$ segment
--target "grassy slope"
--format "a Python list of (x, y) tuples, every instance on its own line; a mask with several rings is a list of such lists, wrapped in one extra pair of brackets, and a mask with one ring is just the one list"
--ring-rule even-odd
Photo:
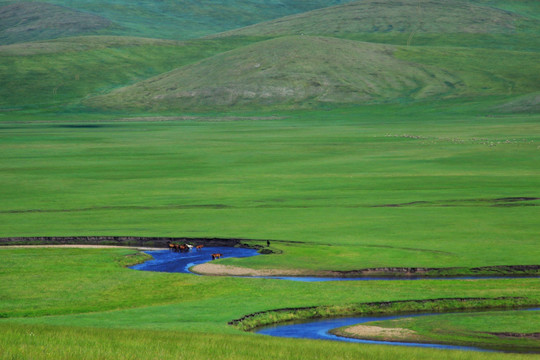
[[(224, 2), (213, 0), (191, 1), (187, 0), (179, 1), (163, 1), (143, 0), (135, 2), (123, 0), (104, 1), (67, 0), (49, 0), (44, 3), (66, 6), (72, 9), (100, 16), (113, 22), (117, 26), (106, 33), (110, 35), (137, 36), (181, 40), (190, 39), (214, 33), (228, 30), (288, 15), (347, 2), (342, 0), (315, 0), (309, 1), (287, 0), (283, 1), (273, 0), (269, 1), (237, 0)], [(14, 0), (0, 1), (0, 6), (16, 3)]]
[[(358, 99), (398, 100), (443, 94), (475, 96), (489, 94), (515, 95), (538, 90), (538, 78), (529, 74), (539, 74), (536, 38), (515, 22), (528, 10), (535, 10), (534, 5), (524, 2), (517, 12), (510, 13), (493, 9), (485, 29), (497, 30), (489, 33), (447, 33), (455, 27), (464, 28), (463, 21), (472, 20), (466, 13), (476, 14), (479, 9), (463, 12), (462, 7), (453, 7), (462, 12), (448, 22), (440, 21), (435, 33), (416, 32), (414, 44), (429, 46), (401, 49), (396, 60), (388, 54), (381, 54), (364, 44), (354, 47), (349, 43), (335, 39), (322, 46), (320, 40), (306, 40), (302, 46), (299, 39), (275, 40), (240, 49), (230, 55), (224, 54), (201, 64), (161, 76), (166, 80), (148, 87), (143, 82), (133, 91), (118, 93), (109, 99), (101, 98), (100, 105), (119, 107), (149, 106), (161, 108), (168, 106), (201, 110), (217, 101), (222, 107), (230, 104), (257, 107), (283, 101), (288, 102), (287, 106), (312, 106), (318, 103), (359, 101)], [(218, 41), (194, 41), (179, 48), (172, 43), (130, 38), (99, 37), (79, 38), (1, 47), (0, 74), (5, 85), (0, 90), (0, 106), (6, 108), (33, 106), (63, 106), (79, 102), (83, 97), (108, 91), (197, 61), (221, 52), (266, 39), (265, 25), (261, 24), (244, 30), (253, 32), (257, 37), (225, 37)], [(278, 20), (285, 30), (310, 25), (318, 29), (328, 29), (339, 23), (343, 31), (326, 31), (328, 35), (394, 43), (407, 43), (409, 33), (377, 31), (363, 34), (357, 27), (364, 22), (350, 18), (355, 12), (346, 10), (368, 5), (353, 3)], [(259, 64), (279, 58), (271, 68), (255, 73), (253, 68), (239, 76), (237, 62), (250, 69), (251, 62)], [(425, 3), (425, 12), (448, 13), (447, 4)], [(501, 48), (505, 50), (466, 50), (462, 48), (441, 49), (439, 45)], [(210, 72), (218, 82), (201, 80)], [(393, 18), (406, 11), (394, 9)], [(186, 96), (178, 102), (176, 96), (186, 94), (199, 96)], [(342, 64), (337, 70), (330, 63)], [(381, 8), (371, 6), (372, 10), (381, 12)], [(519, 33), (508, 30), (518, 26)], [(293, 56), (290, 47), (298, 47)], [(153, 96), (160, 96), (160, 101), (154, 101)], [(425, 78), (433, 72), (434, 79)], [(255, 48), (259, 55), (252, 54)]]
[(272, 105), (311, 105), (319, 103), (352, 103), (376, 101), (386, 101), (398, 98), (424, 98), (460, 91), (460, 79), (438, 68), (402, 61), (392, 56), (396, 50), (394, 47), (330, 38), (295, 36), (269, 40), (221, 54), (188, 67), (184, 67), (98, 98), (91, 99), (87, 104), (102, 107), (135, 107), (164, 109), (217, 107)]
[(414, 99), (488, 95), (516, 95), (538, 91), (540, 64), (538, 53), (488, 49), (440, 48), (404, 48), (330, 38), (295, 36), (268, 40), (218, 55), (187, 67), (183, 67), (103, 96), (90, 99), (86, 104), (91, 106), (105, 108), (182, 109), (199, 109), (214, 108), (221, 109), (268, 106), (311, 107), (326, 103), (359, 103), (409, 101)]
[(116, 86), (128, 84), (175, 68), (241, 45), (244, 41), (217, 41), (179, 42), (139, 38), (121, 37), (87, 36), (48, 41), (0, 46), (0, 75), (3, 85), (0, 89), (0, 107), (8, 108), (24, 106), (37, 107), (59, 106), (75, 102), (90, 94), (108, 90)]
[[(3, 123), (0, 145), (4, 157), (2, 161), (0, 232), (2, 236), (61, 235), (167, 235), (235, 237), (307, 241), (303, 246), (274, 245), (286, 251), (283, 255), (241, 260), (241, 264), (254, 267), (349, 269), (384, 266), (471, 266), (537, 263), (538, 201), (525, 201), (503, 206), (496, 199), (506, 197), (539, 197), (537, 116), (487, 117), (458, 112), (453, 114), (443, 107), (381, 106), (339, 111), (290, 114), (283, 120), (234, 121), (218, 117), (207, 117), (209, 121), (135, 122), (85, 122), (79, 115), (66, 117), (76, 126), (60, 122), (27, 124)], [(4, 114), (4, 122), (13, 115)]]
[(39, 40), (53, 38), (86, 34), (90, 34), (109, 29), (114, 27), (112, 22), (102, 17), (51, 4), (34, 2), (22, 2), (0, 7), (0, 44), (6, 44)]
[[(255, 38), (229, 38), (179, 43), (148, 39), (115, 37), (77, 37), (59, 40), (1, 46), (0, 74), (5, 85), (0, 90), (0, 107), (45, 107), (72, 104), (91, 94), (97, 94), (180, 67), (179, 69), (92, 102), (111, 107), (189, 107), (205, 111), (207, 106), (229, 105), (254, 107), (284, 101), (289, 106), (310, 106), (323, 102), (350, 102), (358, 99), (385, 100), (420, 98), (439, 94), (472, 96), (494, 94), (515, 95), (538, 91), (539, 60), (536, 52), (478, 49), (422, 47), (390, 47), (336, 39), (304, 37), (282, 38), (245, 46), (255, 41)], [(188, 96), (177, 100), (176, 96), (192, 92), (200, 96)], [(230, 53), (218, 54), (230, 49), (236, 49)], [(201, 63), (197, 61), (219, 54)], [(181, 66), (196, 62), (191, 68)], [(203, 74), (213, 74), (211, 80)], [(341, 66), (331, 66), (334, 62)]]
[(269, 40), (220, 55), (189, 67), (179, 69), (88, 102), (93, 106), (111, 108), (196, 109), (234, 107), (256, 107), (272, 105), (312, 107), (322, 103), (354, 103), (370, 101), (400, 101), (425, 97), (494, 95), (513, 95), (538, 92), (539, 78), (530, 74), (538, 74), (538, 54), (539, 44), (532, 35), (538, 32), (540, 23), (533, 15), (527, 16), (525, 9), (535, 12), (537, 7), (528, 1), (516, 6), (496, 4), (473, 4), (460, 1), (423, 1), (419, 4), (406, 2), (386, 2), (384, 7), (375, 1), (346, 4), (295, 15), (220, 34), (220, 38), (231, 39), (249, 36), (253, 39), (299, 34), (341, 37), (378, 42), (409, 44), (414, 37), (421, 47), (400, 47), (395, 60), (391, 48), (377, 47), (335, 39), (301, 36)]
[[(360, 1), (286, 17), (219, 34), (214, 36), (247, 36), (319, 35), (352, 38), (362, 40), (407, 45), (466, 46), (528, 48), (533, 42), (538, 49), (538, 43), (531, 34), (536, 33), (540, 24), (535, 16), (538, 12), (538, 6), (532, 2), (519, 2), (520, 6), (515, 6), (516, 2), (489, 4), (477, 4), (477, 2), (455, 1), (385, 1), (383, 7), (379, 1)], [(520, 36), (524, 32), (529, 36)]]
[[(444, 1), (440, 0), (410, 1), (391, 1), (381, 2), (377, 0), (352, 2), (348, 4), (321, 9), (266, 22), (227, 32), (219, 36), (241, 35), (260, 36), (274, 36), (290, 34), (320, 35), (325, 34), (340, 35), (361, 33), (384, 32), (392, 32), (409, 33), (413, 32), (430, 33), (506, 33), (513, 32), (520, 26), (520, 22), (530, 21), (527, 17), (493, 8), (470, 4), (465, 1)], [(536, 22), (532, 21), (531, 26)]]
[(511, 2), (484, 0), (466, 2), (460, 1), (385, 2), (385, 6), (380, 6), (374, 1), (363, 1), (322, 9), (282, 18), (211, 36), (218, 37), (241, 36), (260, 36), (264, 38), (271, 36), (298, 35), (300, 34), (346, 38), (363, 41), (401, 45), (491, 48), (514, 50), (537, 51), (540, 47), (540, 42), (534, 34), (538, 32), (540, 24), (538, 3), (534, 1), (515, 1)]
[[(540, 295), (533, 285), (534, 279), (462, 282), (458, 281), (384, 282), (360, 282), (300, 283), (278, 280), (199, 277), (181, 274), (169, 274), (134, 271), (120, 267), (134, 250), (117, 249), (101, 250), (67, 249), (0, 249), (3, 261), (0, 265), (0, 281), (2, 317), (0, 321), (0, 356), (28, 358), (78, 358), (115, 357), (159, 358), (183, 355), (192, 358), (204, 358), (209, 355), (219, 358), (237, 359), (270, 358), (274, 353), (285, 359), (309, 358), (323, 354), (328, 357), (353, 358), (384, 358), (390, 356), (405, 358), (429, 358), (441, 353), (433, 350), (402, 349), (264, 338), (242, 333), (225, 323), (250, 312), (282, 307), (445, 297), (471, 297), (526, 296), (533, 299), (540, 299)], [(484, 354), (444, 353), (447, 358), (482, 359)], [(496, 355), (489, 358), (519, 358), (519, 356)], [(198, 346), (206, 338), (204, 347)]]
[[(540, 311), (492, 312), (449, 314), (432, 317), (418, 317), (367, 323), (368, 326), (378, 326), (388, 328), (411, 329), (414, 333), (398, 340), (472, 345), (487, 344), (493, 347), (511, 347), (515, 349), (533, 349), (540, 350), (540, 342), (536, 339), (524, 335), (528, 334), (540, 333)], [(512, 333), (516, 336), (501, 336), (493, 333)], [(347, 334), (347, 328), (341, 329)], [(524, 334), (521, 338), (516, 334)]]

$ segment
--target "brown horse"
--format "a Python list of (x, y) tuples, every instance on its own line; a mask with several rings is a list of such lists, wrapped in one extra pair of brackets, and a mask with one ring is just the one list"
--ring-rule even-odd
[(170, 251), (176, 250), (175, 249), (175, 245), (176, 244), (170, 243), (168, 245)]
[(223, 255), (220, 253), (216, 253), (211, 255), (212, 256), (212, 260), (218, 259), (222, 257)]
[(203, 250), (201, 249), (205, 246), (203, 245), (197, 245), (196, 248), (197, 251)]

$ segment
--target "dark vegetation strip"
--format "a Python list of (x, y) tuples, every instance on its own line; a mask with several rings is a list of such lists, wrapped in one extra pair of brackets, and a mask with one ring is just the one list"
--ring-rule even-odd
[(496, 207), (501, 206), (515, 207), (516, 206), (538, 206), (539, 204), (527, 202), (540, 200), (540, 198), (536, 197), (520, 196), (522, 197), (509, 197), (489, 199), (490, 198), (444, 200), (440, 201), (416, 201), (404, 203), (385, 204), (375, 205), (371, 207), (398, 207), (421, 206), (426, 207), (430, 206), (449, 207), (465, 207), (492, 206)]
[(516, 309), (540, 306), (539, 300), (522, 297), (499, 297), (497, 298), (447, 298), (416, 300), (407, 300), (363, 303), (340, 305), (318, 306), (291, 308), (286, 308), (256, 312), (231, 321), (228, 324), (242, 330), (247, 331), (260, 327), (286, 322), (338, 317), (373, 315), (406, 314), (433, 312), (441, 313), (474, 310), (505, 309)]
[(496, 336), (502, 338), (523, 338), (536, 340), (540, 340), (540, 333), (524, 333), (504, 332), (489, 332), (485, 333), (488, 334)]
[[(16, 209), (0, 210), (0, 214), (39, 213), (62, 213), (113, 210), (144, 210), (167, 209), (228, 209), (251, 208), (319, 208), (323, 207), (344, 208), (367, 208), (390, 207), (409, 207), (413, 206), (424, 207), (480, 207), (484, 206), (501, 207), (534, 206), (540, 206), (540, 204), (530, 202), (540, 200), (538, 197), (506, 197), (508, 198), (484, 199), (470, 199), (454, 200), (432, 201), (415, 201), (406, 203), (384, 204), (371, 205), (357, 204), (309, 205), (296, 205), (278, 204), (280, 205), (266, 204), (240, 207), (223, 204), (181, 204), (162, 206), (106, 206), (79, 208), (63, 209)], [(60, 125), (64, 127), (83, 128), (99, 127), (99, 125), (82, 125)]]
[(472, 267), (473, 268), (463, 267), (433, 268), (423, 267), (388, 267), (368, 268), (359, 270), (343, 271), (334, 271), (328, 272), (328, 276), (349, 278), (367, 276), (374, 277), (379, 276), (410, 277), (444, 277), (467, 276), (517, 276), (535, 276), (540, 275), (540, 265), (498, 265), (494, 266)]
[(254, 248), (258, 249), (264, 246), (255, 244), (260, 243), (266, 245), (267, 241), (282, 243), (302, 243), (297, 241), (257, 239), (231, 238), (199, 237), (195, 238), (189, 237), (147, 237), (125, 236), (76, 236), (54, 237), (43, 236), (41, 237), (6, 237), (0, 238), (0, 246), (8, 245), (101, 245), (124, 246), (134, 246), (164, 248), (168, 248), (168, 243), (191, 243), (195, 245), (234, 247)]

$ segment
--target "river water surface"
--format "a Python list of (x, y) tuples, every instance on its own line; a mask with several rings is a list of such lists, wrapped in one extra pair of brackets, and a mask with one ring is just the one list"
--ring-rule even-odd
[[(341, 341), (358, 343), (377, 344), (459, 350), (465, 350), (489, 352), (497, 350), (483, 349), (475, 347), (471, 347), (437, 344), (395, 342), (364, 340), (342, 337), (331, 334), (330, 330), (341, 327), (381, 320), (386, 320), (419, 316), (435, 316), (441, 314), (417, 314), (409, 315), (378, 317), (354, 317), (327, 319), (298, 323), (266, 327), (255, 331), (256, 333), (279, 337), (300, 338)], [(211, 261), (213, 253), (221, 253), (223, 258), (232, 257), (239, 258), (259, 255), (256, 249), (225, 247), (205, 247), (198, 252), (194, 249), (187, 253), (178, 253), (167, 250), (146, 251), (153, 259), (131, 267), (132, 269), (148, 271), (184, 273), (192, 273), (188, 268)], [(467, 277), (445, 278), (432, 278), (410, 277), (402, 278), (378, 277), (342, 278), (294, 277), (263, 277), (265, 278), (298, 281), (339, 281), (412, 280), (492, 279), (501, 279), (501, 277)], [(512, 348), (507, 351), (512, 353)]]

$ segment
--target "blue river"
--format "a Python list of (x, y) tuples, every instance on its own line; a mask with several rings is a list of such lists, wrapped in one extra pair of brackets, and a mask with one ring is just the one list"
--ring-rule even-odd
[[(501, 350), (491, 350), (471, 347), (436, 344), (393, 342), (366, 340), (355, 339), (337, 336), (330, 333), (330, 330), (341, 327), (381, 320), (388, 320), (408, 317), (425, 316), (435, 316), (439, 314), (417, 314), (411, 315), (376, 317), (356, 317), (325, 319), (299, 323), (269, 326), (255, 331), (260, 334), (281, 337), (315, 339), (340, 341), (360, 343), (445, 349), (479, 351), (488, 352)], [(144, 251), (154, 258), (130, 268), (137, 270), (180, 273), (192, 273), (189, 269), (193, 266), (211, 261), (213, 253), (221, 253), (223, 258), (233, 257), (238, 258), (255, 256), (259, 255), (256, 249), (225, 247), (205, 247), (198, 251), (194, 249), (186, 253), (179, 253), (166, 250)], [(380, 277), (340, 278), (296, 277), (278, 276), (280, 277), (265, 277), (263, 278), (299, 281), (345, 281), (402, 280), (422, 280), (483, 279), (499, 279), (512, 277), (468, 277), (446, 278), (432, 278), (410, 277), (402, 278)], [(512, 352), (511, 348), (508, 352)]]
[[(186, 253), (179, 253), (168, 250), (164, 250), (144, 251), (153, 257), (153, 259), (131, 267), (132, 269), (150, 271), (180, 273), (193, 273), (188, 269), (193, 266), (211, 261), (212, 259), (211, 254), (215, 253), (219, 253), (223, 254), (222, 258), (226, 258), (230, 257), (239, 258), (250, 257), (260, 255), (255, 249), (228, 247), (205, 247), (198, 251), (194, 249)], [(285, 276), (266, 276), (262, 278), (306, 282), (341, 281), (379, 281), (383, 280), (388, 281), (413, 280), (454, 280), (458, 279), (463, 280), (486, 279), (512, 279), (516, 277), (472, 276), (466, 277), (443, 277), (439, 278), (433, 277), (417, 277), (413, 276), (399, 277), (340, 277), (313, 277), (307, 276), (303, 277)]]
[(301, 323), (290, 324), (269, 326), (255, 331), (256, 333), (273, 336), (291, 338), (297, 338), (339, 341), (372, 344), (379, 344), (399, 346), (406, 346), (432, 348), (445, 349), (483, 351), (488, 352), (489, 350), (473, 347), (458, 346), (438, 344), (412, 343), (365, 340), (337, 336), (330, 333), (330, 330), (346, 326), (350, 326), (374, 321), (389, 320), (412, 317), (437, 315), (435, 314), (417, 314), (413, 315), (393, 316), (376, 317), (372, 316), (325, 319)]
[(238, 258), (249, 257), (259, 255), (256, 249), (239, 248), (229, 247), (204, 247), (200, 250), (192, 249), (190, 252), (184, 253), (175, 252), (168, 250), (145, 251), (145, 253), (150, 255), (154, 258), (143, 263), (130, 267), (133, 269), (138, 270), (162, 272), (185, 273), (190, 273), (189, 268), (196, 265), (205, 263), (212, 260), (212, 254), (217, 253), (221, 253), (223, 258), (233, 257)]

